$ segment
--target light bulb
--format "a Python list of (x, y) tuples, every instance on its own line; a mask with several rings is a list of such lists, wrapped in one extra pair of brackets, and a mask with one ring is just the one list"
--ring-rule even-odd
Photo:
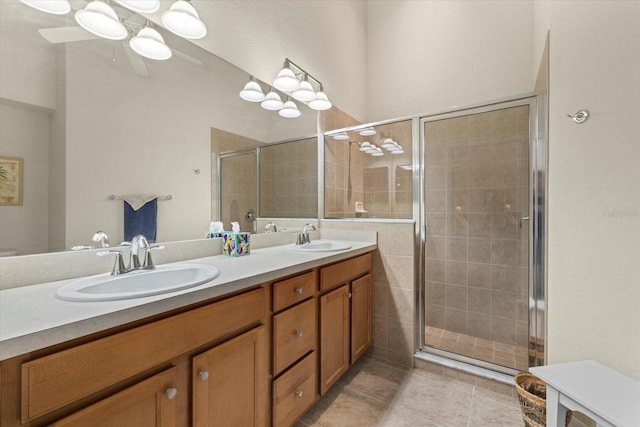
[(67, 0), (20, 0), (22, 3), (42, 12), (57, 15), (62, 15), (66, 14), (70, 12), (71, 8), (70, 2)]
[(280, 71), (277, 76), (273, 83), (274, 87), (282, 91), (289, 92), (296, 90), (300, 87), (300, 83), (296, 77), (294, 73), (288, 66), (287, 63)]
[(202, 39), (207, 33), (207, 29), (204, 23), (200, 18), (194, 7), (188, 2), (184, 0), (178, 0), (171, 5), (170, 9), (163, 13), (161, 19), (165, 27), (175, 34), (184, 38), (191, 39)]
[(166, 60), (172, 57), (172, 51), (165, 43), (160, 33), (156, 30), (150, 27), (145, 27), (138, 32), (138, 34), (129, 41), (131, 48), (137, 53), (147, 58), (157, 60)]
[(104, 38), (112, 40), (124, 40), (129, 34), (126, 28), (120, 21), (114, 10), (105, 2), (98, 0), (94, 0), (83, 9), (77, 11), (74, 16), (78, 24), (83, 28), (91, 33)]
[(264, 100), (265, 96), (259, 84), (256, 81), (252, 80), (247, 83), (243, 89), (239, 94), (241, 98), (247, 101), (252, 102), (260, 102)]
[(309, 102), (308, 106), (313, 109), (318, 111), (331, 109), (332, 105), (327, 96), (323, 91), (316, 92), (316, 98)]
[(284, 105), (279, 95), (275, 91), (270, 91), (265, 98), (261, 103), (262, 108), (273, 111), (282, 109)]
[(288, 118), (295, 118), (300, 117), (301, 113), (297, 107), (297, 105), (292, 101), (290, 100), (285, 102), (283, 108), (278, 111), (278, 114), (283, 117)]

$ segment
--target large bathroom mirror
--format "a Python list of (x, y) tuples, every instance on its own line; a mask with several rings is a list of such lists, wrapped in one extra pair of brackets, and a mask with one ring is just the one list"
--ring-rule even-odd
[[(76, 26), (72, 13), (56, 16), (37, 11), (16, 0), (1, 0), (0, 8), (0, 157), (22, 159), (21, 201), (0, 206), (0, 251), (6, 256), (66, 250), (75, 245), (96, 245), (90, 240), (97, 229), (106, 232), (114, 244), (123, 240), (123, 203), (117, 196), (136, 194), (159, 195), (157, 241), (183, 240), (203, 237), (216, 213), (215, 159), (217, 152), (234, 150), (239, 140), (256, 145), (312, 137), (317, 130), (317, 112), (301, 105), (302, 116), (296, 119), (284, 118), (239, 98), (238, 93), (249, 79), (249, 74), (195, 45), (157, 27), (174, 54), (167, 62), (143, 59), (128, 48), (127, 43), (89, 37), (80, 30), (77, 42), (58, 28)], [(144, 25), (143, 18), (112, 4), (121, 19), (131, 25)]]
[(362, 126), (329, 132), (325, 133), (324, 186), (324, 218), (366, 218), (411, 219), (413, 215), (413, 175), (412, 120), (405, 120), (370, 126)]

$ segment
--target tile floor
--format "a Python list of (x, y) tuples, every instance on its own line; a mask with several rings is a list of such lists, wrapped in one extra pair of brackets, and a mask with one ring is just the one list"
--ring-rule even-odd
[(296, 423), (294, 427), (365, 427), (382, 426), (386, 427), (475, 426), (509, 426), (520, 427), (524, 425), (514, 388), (500, 383), (424, 362), (419, 362), (420, 368), (410, 369), (391, 365), (376, 359), (366, 357), (360, 360)]
[(474, 337), (429, 326), (425, 326), (425, 343), (432, 347), (474, 358), (494, 363), (511, 368), (523, 371), (528, 368), (528, 349), (525, 347), (520, 347)]

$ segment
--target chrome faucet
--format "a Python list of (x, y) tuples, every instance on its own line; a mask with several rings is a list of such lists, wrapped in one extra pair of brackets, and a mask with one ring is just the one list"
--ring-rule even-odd
[(95, 255), (104, 256), (115, 254), (116, 258), (111, 275), (119, 275), (138, 270), (151, 270), (156, 268), (151, 257), (151, 251), (164, 249), (164, 246), (158, 245), (150, 245), (144, 235), (139, 234), (134, 237), (131, 242), (122, 242), (121, 246), (130, 246), (130, 258), (128, 267), (124, 266), (122, 251), (110, 249), (99, 252)]
[(266, 233), (275, 232), (279, 231), (278, 230), (276, 224), (272, 222), (268, 222), (265, 227)]
[(310, 243), (310, 241), (309, 232), (317, 230), (316, 229), (314, 225), (308, 223), (303, 226), (302, 230), (298, 233), (297, 238), (296, 245), (300, 246), (306, 243)]
[(110, 247), (108, 235), (104, 232), (99, 230), (100, 231), (95, 232), (95, 233), (92, 238), (92, 241), (96, 242), (100, 242), (102, 248), (108, 248)]

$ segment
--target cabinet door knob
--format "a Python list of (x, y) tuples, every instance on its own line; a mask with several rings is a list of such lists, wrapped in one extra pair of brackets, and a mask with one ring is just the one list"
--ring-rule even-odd
[(208, 371), (203, 370), (198, 373), (198, 376), (201, 381), (205, 381), (208, 379), (209, 375)]
[(174, 399), (176, 397), (177, 393), (177, 389), (172, 387), (169, 387), (165, 392), (166, 397), (170, 400)]
[(302, 398), (304, 394), (303, 391), (299, 390), (298, 389), (295, 393), (296, 397), (298, 398)]
[(300, 295), (304, 293), (304, 289), (301, 287), (296, 287), (295, 290), (296, 293)]
[(297, 332), (296, 330), (296, 336), (300, 339), (304, 337), (304, 335), (303, 331), (298, 330)]

